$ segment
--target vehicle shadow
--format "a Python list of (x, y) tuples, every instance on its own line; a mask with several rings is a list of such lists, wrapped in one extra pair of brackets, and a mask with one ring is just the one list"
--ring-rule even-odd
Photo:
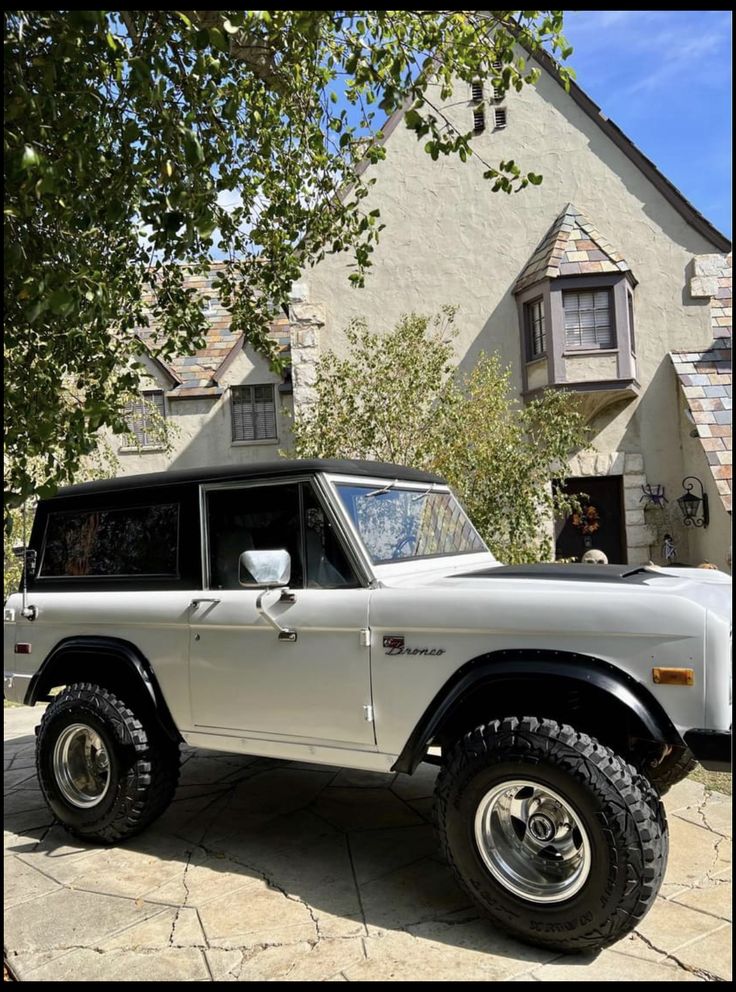
[[(43, 803), (32, 762), (34, 739), (30, 736), (6, 743), (5, 851), (65, 888), (44, 897), (49, 914), (60, 910), (64, 890), (127, 899), (161, 921), (161, 938), (128, 932), (130, 941), (172, 938), (185, 913), (190, 915), (205, 947), (234, 948), (353, 938), (358, 947), (363, 938), (382, 937), (390, 954), (401, 959), (437, 954), (442, 947), (494, 956), (492, 974), (487, 957), (478, 977), (518, 975), (558, 956), (553, 952), (529, 946), (504, 935), (472, 905), (443, 859), (432, 824), (432, 795), (438, 769), (423, 764), (413, 776), (372, 773), (184, 748), (180, 784), (170, 808), (144, 832), (117, 846), (102, 847), (75, 840), (54, 822)], [(593, 955), (570, 959), (584, 965)]]

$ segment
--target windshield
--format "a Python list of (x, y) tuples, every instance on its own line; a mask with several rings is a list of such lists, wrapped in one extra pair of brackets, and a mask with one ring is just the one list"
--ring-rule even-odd
[(340, 498), (374, 564), (406, 559), (488, 552), (487, 548), (452, 493), (404, 488), (394, 483), (381, 486), (340, 483), (337, 488)]

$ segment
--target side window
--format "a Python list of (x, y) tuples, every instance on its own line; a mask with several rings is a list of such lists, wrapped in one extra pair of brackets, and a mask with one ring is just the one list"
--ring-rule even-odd
[(179, 505), (174, 503), (136, 507), (50, 513), (48, 518), (39, 576), (69, 578), (96, 576), (119, 577), (178, 577), (178, 543)]
[(303, 503), (305, 530), (304, 535), (307, 587), (332, 589), (339, 588), (354, 588), (360, 585), (345, 554), (341, 543), (310, 484), (303, 484)]
[(270, 486), (255, 486), (230, 489), (212, 490), (207, 493), (210, 575), (210, 586), (214, 589), (239, 589), (238, 568), (240, 555), (247, 550), (285, 549), (291, 555), (291, 577), (289, 585), (293, 588), (303, 588), (302, 545), (300, 531), (300, 504), (298, 483)]

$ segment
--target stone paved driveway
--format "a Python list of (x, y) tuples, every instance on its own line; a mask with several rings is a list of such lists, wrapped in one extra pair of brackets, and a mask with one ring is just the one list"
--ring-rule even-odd
[(499, 933), (470, 906), (440, 858), (429, 823), (435, 769), (425, 766), (413, 777), (362, 773), (187, 750), (180, 787), (170, 810), (143, 835), (117, 848), (96, 848), (72, 841), (50, 818), (35, 782), (33, 729), (41, 710), (5, 709), (5, 951), (12, 969), (21, 980), (249, 981), (254, 980), (386, 980), (697, 981), (731, 978), (731, 801), (687, 780), (667, 797), (671, 829), (671, 857), (661, 896), (635, 935), (596, 955), (567, 957), (526, 946)]

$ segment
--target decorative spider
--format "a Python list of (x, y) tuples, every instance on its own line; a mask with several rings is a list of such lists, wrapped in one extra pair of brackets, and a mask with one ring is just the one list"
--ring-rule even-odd
[(639, 501), (646, 499), (649, 505), (662, 507), (665, 503), (669, 502), (665, 495), (665, 490), (663, 485), (658, 483), (653, 490), (651, 483), (641, 486), (643, 494)]

